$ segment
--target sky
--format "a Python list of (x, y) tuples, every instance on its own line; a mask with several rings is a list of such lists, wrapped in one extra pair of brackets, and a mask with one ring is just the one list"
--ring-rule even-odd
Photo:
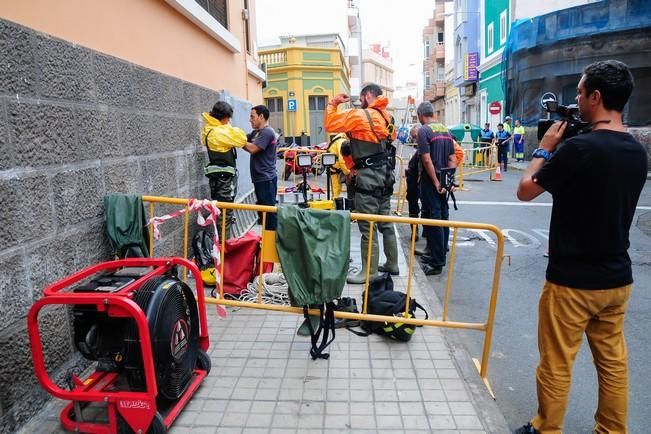
[[(359, 10), (362, 26), (362, 36), (363, 48), (368, 48), (368, 44), (380, 42), (390, 47), (394, 71), (394, 85), (398, 86), (408, 81), (422, 82), (422, 67), (423, 55), (422, 30), (427, 23), (429, 18), (433, 16), (434, 0), (354, 0)], [(257, 35), (258, 47), (279, 43), (278, 36), (329, 33), (342, 33), (347, 24), (347, 0), (256, 0)]]

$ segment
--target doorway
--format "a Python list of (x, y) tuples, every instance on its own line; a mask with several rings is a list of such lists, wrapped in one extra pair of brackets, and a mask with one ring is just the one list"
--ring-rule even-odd
[(279, 146), (284, 146), (284, 142), (286, 135), (284, 129), (283, 104), (283, 97), (275, 97), (273, 98), (265, 98), (265, 104), (269, 110), (269, 124), (278, 134), (279, 130), (283, 138), (283, 143), (279, 143)]
[(309, 108), (310, 130), (310, 144), (315, 145), (326, 141), (326, 133), (324, 127), (324, 118), (327, 101), (327, 96), (309, 96)]

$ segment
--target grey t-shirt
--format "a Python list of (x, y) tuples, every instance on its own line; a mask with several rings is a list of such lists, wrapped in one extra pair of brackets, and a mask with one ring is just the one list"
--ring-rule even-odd
[(250, 162), (250, 170), (252, 182), (258, 182), (271, 180), (277, 177), (276, 170), (276, 149), (277, 141), (275, 131), (270, 127), (266, 127), (260, 130), (255, 130), (247, 135), (248, 141), (256, 145), (261, 151), (251, 155)]

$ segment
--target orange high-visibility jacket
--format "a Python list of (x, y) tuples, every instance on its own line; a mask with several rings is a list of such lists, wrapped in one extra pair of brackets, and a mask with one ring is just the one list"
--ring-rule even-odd
[[(349, 134), (352, 138), (369, 142), (377, 143), (378, 141), (375, 135), (371, 129), (367, 118), (362, 109), (348, 109), (337, 113), (337, 107), (329, 104), (326, 108), (325, 121), (324, 119), (325, 129), (330, 133), (339, 133), (344, 132)], [(387, 124), (391, 119), (391, 115), (386, 109), (389, 100), (383, 95), (379, 95), (369, 106), (366, 110), (370, 114), (375, 132), (380, 139), (388, 137)], [(395, 139), (395, 130), (390, 139)], [(379, 109), (382, 113), (381, 115), (375, 108)]]

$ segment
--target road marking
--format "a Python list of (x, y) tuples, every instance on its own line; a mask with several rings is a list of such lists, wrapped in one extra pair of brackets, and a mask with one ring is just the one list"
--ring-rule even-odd
[[(511, 202), (489, 201), (457, 201), (457, 204), (464, 205), (486, 205), (491, 206), (495, 205), (506, 206), (512, 206), (535, 207), (550, 207), (554, 204), (550, 203), (540, 202)], [(651, 210), (651, 206), (637, 206), (635, 210)]]
[(532, 231), (541, 237), (547, 240), (549, 239), (549, 230), (545, 229), (532, 229)]
[(490, 236), (489, 234), (493, 232), (487, 231), (489, 230), (470, 229), (469, 231), (477, 233), (480, 237), (486, 241), (491, 247), (495, 248), (496, 244)]
[[(541, 244), (539, 240), (533, 236), (527, 233), (520, 230), (514, 229), (504, 229), (503, 231), (504, 237), (514, 245), (515, 248), (520, 247), (535, 248), (540, 247)], [(512, 234), (516, 234), (529, 240), (530, 242), (524, 244), (517, 240)]]

